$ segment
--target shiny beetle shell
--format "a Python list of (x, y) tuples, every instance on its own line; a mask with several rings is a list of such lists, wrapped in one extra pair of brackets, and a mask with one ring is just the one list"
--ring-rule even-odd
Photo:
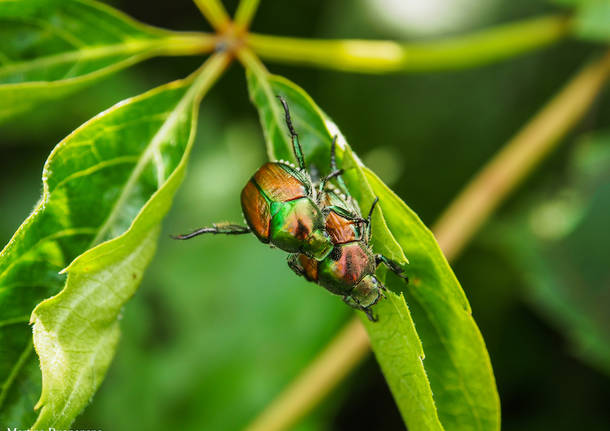
[(324, 217), (318, 206), (314, 201), (315, 196), (309, 176), (303, 172), (285, 163), (279, 162), (268, 162), (261, 167), (248, 182), (242, 191), (241, 200), (245, 221), (259, 239), (265, 243), (270, 243), (285, 251), (293, 253), (297, 252), (304, 253), (317, 259), (323, 259), (332, 249), (332, 242), (324, 227)]
[[(334, 244), (343, 244), (361, 239), (363, 234), (361, 223), (349, 220), (331, 211), (325, 219), (325, 227)], [(324, 207), (338, 206), (349, 210), (355, 214), (360, 215), (359, 209), (354, 206), (352, 202), (348, 202), (346, 197), (340, 195), (340, 192), (333, 187), (329, 187), (324, 193), (322, 201)]]
[(377, 201), (373, 203), (367, 220), (362, 220), (359, 209), (351, 198), (344, 195), (330, 184), (323, 192), (323, 211), (327, 213), (325, 221), (325, 227), (333, 241), (334, 247), (330, 254), (322, 260), (316, 260), (302, 254), (294, 254), (288, 257), (288, 264), (294, 272), (305, 277), (309, 281), (317, 283), (332, 293), (343, 296), (344, 301), (352, 307), (364, 311), (370, 320), (376, 320), (371, 311), (371, 307), (384, 297), (383, 291), (387, 289), (377, 278), (375, 274), (378, 264), (383, 262), (391, 270), (401, 277), (406, 279), (399, 264), (380, 254), (374, 254), (369, 244), (370, 236), (370, 221), (373, 209)]
[(368, 246), (360, 241), (356, 241), (344, 244), (337, 244), (333, 250), (327, 258), (321, 261), (317, 261), (302, 254), (297, 257), (303, 270), (303, 275), (310, 281), (318, 283), (333, 293), (340, 295), (349, 295), (357, 284), (366, 276), (375, 273), (376, 266), (375, 259)]

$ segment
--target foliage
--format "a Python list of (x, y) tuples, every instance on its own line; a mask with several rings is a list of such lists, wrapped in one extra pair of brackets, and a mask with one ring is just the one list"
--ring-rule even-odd
[[(499, 430), (499, 400), (487, 350), (463, 292), (434, 237), (415, 214), (352, 151), (338, 128), (301, 88), (286, 79), (269, 74), (256, 55), (282, 61), (303, 63), (302, 55), (319, 60), (308, 62), (322, 67), (328, 58), (335, 60), (328, 67), (350, 71), (379, 73), (460, 68), (487, 63), (544, 46), (562, 38), (568, 32), (565, 16), (545, 18), (435, 45), (408, 46), (389, 41), (300, 41), (257, 35), (248, 40), (247, 28), (259, 2), (242, 0), (233, 29), (221, 4), (213, 0), (195, 0), (218, 34), (173, 32), (144, 25), (111, 8), (91, 0), (7, 0), (0, 3), (0, 121), (66, 95), (147, 58), (162, 55), (194, 55), (217, 51), (193, 75), (120, 102), (77, 128), (56, 146), (45, 164), (42, 177), (43, 193), (37, 205), (0, 254), (0, 423), (21, 428), (68, 428), (89, 402), (104, 379), (117, 347), (122, 306), (133, 296), (155, 252), (162, 221), (183, 178), (195, 135), (197, 115), (201, 99), (235, 57), (246, 67), (249, 94), (259, 113), (270, 159), (290, 159), (292, 155), (276, 94), (288, 99), (309, 165), (323, 173), (329, 165), (329, 148), (333, 136), (339, 135), (339, 158), (349, 189), (365, 214), (376, 196), (381, 200), (373, 221), (373, 249), (405, 264), (412, 283), (407, 286), (380, 270), (390, 288), (389, 297), (375, 308), (379, 323), (364, 322), (377, 358), (405, 423), (413, 430)], [(610, 6), (606, 0), (572, 1), (577, 10), (574, 33), (585, 38), (608, 40), (606, 20)], [(340, 312), (329, 311), (329, 318), (318, 323), (331, 322)], [(577, 326), (575, 317), (567, 324)]]
[[(338, 135), (339, 153), (349, 190), (360, 204), (362, 213), (366, 214), (375, 196), (379, 197), (380, 209), (373, 220), (374, 250), (400, 262), (405, 262), (408, 255), (411, 264), (407, 266), (412, 286), (404, 288), (396, 279), (388, 285), (394, 289), (388, 293), (390, 300), (382, 302), (374, 311), (379, 314), (379, 322), (371, 323), (363, 319), (378, 359), (409, 429), (494, 429), (499, 427), (499, 406), (491, 367), (482, 338), (470, 314), (470, 309), (465, 296), (430, 232), (410, 209), (355, 157), (337, 127), (315, 104), (302, 89), (282, 78), (268, 75), (254, 65), (247, 71), (251, 98), (257, 106), (267, 141), (269, 155), (290, 156), (291, 145), (282, 132), (283, 114), (273, 95), (279, 94), (287, 98), (291, 107), (295, 128), (300, 131), (307, 160), (323, 175), (328, 172), (330, 145), (334, 135)], [(418, 307), (419, 319), (412, 319), (403, 295), (407, 295)], [(425, 354), (429, 349), (432, 353), (424, 360)]]
[(31, 108), (42, 101), (63, 96), (93, 82), (154, 55), (185, 54), (201, 48), (201, 40), (188, 35), (159, 29), (141, 24), (121, 13), (100, 3), (86, 0), (36, 0), (28, 1), (11, 0), (3, 2), (0, 8), (0, 57), (2, 61), (0, 68), (0, 121)]
[[(117, 105), (85, 124), (58, 145), (46, 163), (43, 175), (44, 192), (40, 203), (1, 253), (3, 307), (12, 312), (1, 334), (13, 348), (10, 354), (36, 360), (29, 352), (33, 346), (28, 334), (21, 329), (28, 322), (24, 317), (34, 308), (30, 321), (34, 324), (34, 346), (40, 358), (43, 375), (43, 392), (38, 405), (43, 407), (36, 426), (68, 426), (86, 404), (101, 381), (112, 357), (118, 335), (118, 313), (137, 286), (144, 270), (154, 251), (160, 222), (182, 177), (194, 131), (193, 117), (202, 93), (222, 68), (227, 59), (220, 57), (212, 59), (198, 76), (169, 84)], [(11, 381), (26, 363), (16, 359), (5, 364), (2, 374), (6, 382), (3, 395), (4, 402), (14, 402), (20, 397), (8, 397)]]

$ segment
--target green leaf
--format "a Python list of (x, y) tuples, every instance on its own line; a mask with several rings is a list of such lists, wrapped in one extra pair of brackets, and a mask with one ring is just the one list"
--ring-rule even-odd
[(581, 38), (595, 41), (610, 42), (610, 0), (554, 0), (558, 3), (568, 6), (575, 7), (576, 11), (573, 24), (573, 30), (576, 35)]
[(492, 430), (500, 428), (500, 406), (491, 365), (484, 341), (474, 320), (466, 297), (432, 234), (402, 200), (397, 196), (370, 171), (365, 169), (366, 177), (385, 210), (386, 220), (389, 228), (410, 260), (408, 270), (410, 285), (403, 289), (423, 344), (426, 357), (424, 364), (432, 387), (442, 423), (447, 430)]
[[(143, 280), (138, 292), (125, 308), (120, 345), (107, 376), (94, 401), (71, 428), (87, 428), (94, 424), (97, 429), (117, 431), (178, 429), (187, 430), (242, 430), (315, 356), (341, 327), (351, 311), (334, 297), (294, 275), (284, 263), (284, 252), (263, 246), (253, 234), (234, 237), (212, 236), (185, 242), (163, 240)], [(238, 195), (253, 172), (263, 163), (264, 155), (259, 124), (250, 121), (227, 124), (217, 121), (219, 106), (205, 106), (205, 117), (200, 116), (197, 137), (190, 157), (187, 175), (164, 222), (164, 230), (170, 233), (220, 220), (238, 221), (243, 217)], [(323, 424), (340, 405), (334, 402), (314, 416)], [(174, 408), (176, 400), (180, 400), (178, 417)], [(327, 427), (308, 427), (320, 431)], [(215, 145), (199, 145), (208, 142)]]
[[(32, 314), (31, 321), (34, 325), (34, 346), (39, 356), (42, 373), (42, 393), (37, 407), (43, 407), (33, 428), (68, 427), (94, 394), (113, 356), (118, 336), (118, 319), (121, 308), (134, 292), (154, 251), (160, 223), (182, 178), (194, 134), (194, 118), (200, 98), (227, 65), (227, 56), (212, 57), (199, 72), (186, 79), (162, 86), (137, 97), (123, 101), (84, 124), (60, 143), (46, 162), (43, 174), (43, 195), (39, 204), (0, 254), (0, 310), (5, 322), (0, 328), (0, 341), (12, 345), (9, 358), (2, 357), (0, 378), (3, 383), (0, 410), (0, 422), (23, 428), (30, 424), (7, 421), (31, 413), (23, 410), (24, 398), (32, 399), (32, 392), (24, 392), (13, 384), (28, 369), (27, 362), (36, 360), (36, 355), (23, 356), (31, 347), (31, 333), (24, 318)], [(29, 380), (36, 380), (36, 375), (28, 375)]]
[(249, 68), (247, 75), (251, 99), (258, 108), (270, 156), (291, 159), (291, 149), (275, 94), (280, 94), (287, 98), (296, 128), (301, 140), (309, 167), (313, 166), (323, 174), (329, 171), (330, 144), (333, 136), (338, 135), (340, 165), (346, 170), (345, 179), (351, 194), (357, 199), (363, 212), (367, 213), (375, 196), (379, 197), (380, 210), (373, 218), (373, 249), (403, 263), (408, 256), (410, 263), (406, 268), (411, 281), (407, 287), (391, 273), (385, 281), (393, 291), (374, 309), (380, 320), (375, 323), (362, 319), (369, 333), (373, 349), (407, 426), (411, 430), (499, 430), (499, 402), (489, 358), (481, 335), (472, 317), (466, 297), (431, 233), (411, 210), (353, 155), (348, 145), (336, 126), (302, 89), (284, 78), (270, 75), (256, 61), (245, 61)]
[(507, 250), (506, 258), (523, 275), (524, 287), (522, 293), (535, 310), (568, 339), (571, 352), (584, 361), (610, 376), (610, 322), (608, 312), (610, 308), (610, 267), (607, 260), (610, 255), (610, 231), (607, 227), (610, 208), (610, 132), (586, 138), (577, 148), (572, 159), (570, 172), (563, 184), (558, 185), (553, 180), (553, 188), (542, 187), (534, 192), (529, 202), (491, 228), (493, 235), (485, 236), (499, 241), (501, 250)]
[(375, 312), (378, 317), (378, 322), (370, 322), (365, 316), (360, 318), (366, 328), (376, 357), (391, 390), (398, 407), (409, 430), (445, 430), (439, 418), (438, 407), (435, 402), (431, 386), (426, 374), (424, 351), (407, 304), (403, 295), (397, 295), (394, 291), (386, 292), (388, 299), (381, 302), (375, 308)]
[(200, 50), (206, 45), (205, 37), (200, 36), (170, 32), (139, 23), (118, 11), (91, 0), (5, 0), (0, 3), (0, 121), (31, 108), (35, 104), (65, 95), (108, 75), (154, 55), (190, 52)]

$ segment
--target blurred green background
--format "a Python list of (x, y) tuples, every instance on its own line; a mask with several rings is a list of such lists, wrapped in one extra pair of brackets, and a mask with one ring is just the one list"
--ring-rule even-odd
[[(577, 129), (498, 212), (453, 266), (468, 296), (489, 349), (502, 401), (504, 430), (610, 430), (610, 154), (610, 92), (606, 91)], [(353, 313), (338, 299), (294, 276), (285, 264), (283, 252), (264, 247), (253, 237), (207, 238), (177, 243), (163, 235), (155, 258), (138, 293), (124, 310), (122, 343), (104, 384), (75, 427), (122, 431), (133, 429), (233, 430), (242, 428), (306, 365)], [(286, 76), (303, 87), (338, 124), (355, 150), (429, 225), (469, 179), (563, 84), (600, 47), (568, 40), (543, 51), (482, 68), (456, 72), (385, 76), (358, 75), (269, 64), (270, 71)], [(305, 37), (415, 39), (440, 37), (558, 10), (547, 2), (527, 0), (438, 0), (423, 2), (390, 0), (262, 2), (252, 29), (258, 32)], [(236, 64), (203, 101), (196, 143), (185, 182), (164, 225), (165, 234), (183, 232), (216, 221), (241, 221), (238, 192), (265, 157), (262, 135), (255, 110), (248, 101), (243, 70)], [(74, 128), (117, 101), (190, 73), (201, 61), (200, 57), (150, 60), (79, 93), (0, 126), (0, 241), (5, 244), (40, 197), (42, 165), (53, 146)], [(402, 422), (375, 361), (370, 356), (297, 430), (402, 429)], [(192, 2), (125, 0), (107, 2), (145, 22), (177, 30), (208, 29)], [(233, 11), (236, 1), (224, 2)]]

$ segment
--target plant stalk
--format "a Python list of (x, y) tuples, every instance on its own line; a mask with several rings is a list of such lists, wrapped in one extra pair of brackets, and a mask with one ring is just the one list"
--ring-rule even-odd
[(259, 0), (241, 0), (236, 11), (234, 19), (234, 23), (238, 29), (245, 30), (249, 27), (252, 20), (258, 8), (259, 4)]
[(188, 32), (180, 33), (176, 32), (175, 34), (162, 41), (162, 45), (160, 47), (161, 55), (173, 56), (194, 55), (198, 55), (208, 53), (214, 50), (217, 40), (216, 36), (208, 33)]
[(573, 128), (586, 112), (610, 75), (610, 51), (598, 61), (587, 66), (574, 78), (515, 136), (494, 156), (453, 201), (437, 221), (433, 228), (440, 246), (449, 260), (455, 259), (467, 243), (502, 202), (553, 149), (557, 147), (562, 138)]
[(192, 88), (193, 94), (192, 100), (197, 104), (199, 104), (204, 96), (222, 75), (231, 63), (233, 59), (231, 53), (217, 53), (209, 57), (203, 64), (194, 74), (194, 79)]
[(483, 65), (542, 48), (558, 41), (570, 32), (570, 19), (563, 15), (552, 15), (503, 25), (486, 30), (443, 40), (427, 42), (401, 43), (390, 41), (304, 39), (254, 34), (247, 35), (247, 45), (263, 59), (284, 63), (297, 64), (357, 73), (380, 73), (415, 72), (459, 69)]
[(268, 72), (265, 66), (255, 54), (247, 47), (243, 47), (237, 51), (236, 55), (238, 59), (242, 64), (244, 68), (249, 69), (253, 73), (262, 77), (267, 76)]
[(212, 26), (216, 30), (220, 32), (225, 30), (229, 25), (231, 21), (227, 11), (219, 0), (193, 0), (196, 5), (206, 19)]
[[(610, 50), (604, 57), (584, 68), (527, 124), (504, 147), (470, 182), (441, 216), (433, 229), (440, 246), (450, 261), (456, 258), (482, 225), (508, 196), (579, 121), (594, 101), (610, 74)], [(369, 339), (358, 318), (353, 318), (307, 368), (248, 427), (247, 431), (278, 431), (287, 429), (315, 407), (354, 368), (361, 362), (369, 351)]]
[[(245, 431), (269, 431), (285, 429), (292, 425), (307, 412), (314, 408), (329, 392), (325, 390), (320, 391), (321, 381), (325, 387), (332, 388), (345, 378), (350, 371), (357, 365), (369, 350), (370, 345), (368, 337), (364, 328), (358, 319), (352, 319), (339, 333), (310, 366), (305, 369), (292, 383), (279, 398), (254, 421), (247, 427)], [(345, 356), (346, 351), (350, 352), (350, 356)], [(338, 362), (336, 358), (343, 358)]]

